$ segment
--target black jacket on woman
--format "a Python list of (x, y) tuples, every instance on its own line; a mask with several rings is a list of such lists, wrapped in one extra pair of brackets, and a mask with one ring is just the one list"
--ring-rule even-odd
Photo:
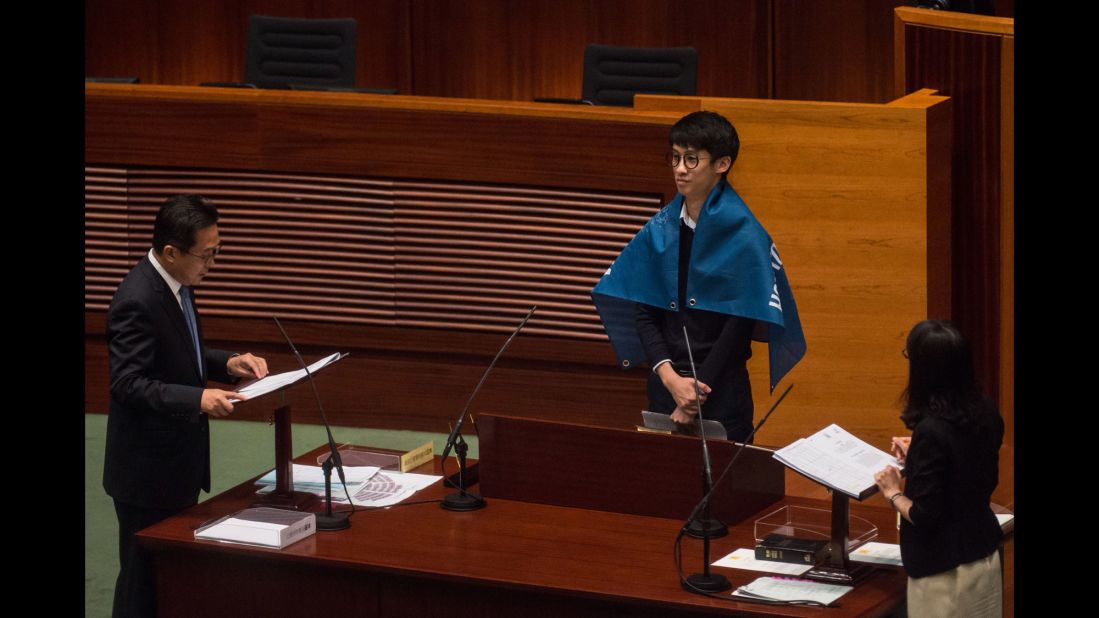
[(998, 452), (1003, 436), (1003, 422), (998, 414), (992, 414), (991, 427), (976, 431), (970, 431), (942, 418), (926, 416), (915, 426), (905, 463), (905, 495), (914, 502), (909, 512), (912, 522), (901, 519), (900, 542), (903, 563), (909, 577), (918, 578), (938, 574), (987, 556), (998, 547), (1002, 537), (1001, 527), (990, 507), (990, 497), (998, 482)]

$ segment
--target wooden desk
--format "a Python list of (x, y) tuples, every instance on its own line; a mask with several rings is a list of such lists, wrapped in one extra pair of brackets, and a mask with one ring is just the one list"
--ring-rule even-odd
[[(248, 482), (139, 533), (140, 540), (156, 554), (161, 616), (239, 615), (244, 616), (296, 616), (335, 612), (345, 615), (396, 616), (438, 616), (447, 611), (463, 616), (668, 616), (739, 613), (796, 616), (881, 616), (898, 606), (904, 598), (905, 576), (900, 570), (879, 570), (841, 599), (841, 608), (827, 610), (734, 603), (688, 593), (680, 588), (671, 551), (681, 520), (489, 497), (485, 509), (466, 513), (448, 512), (431, 503), (358, 512), (349, 531), (318, 534), (281, 551), (194, 541), (192, 531), (206, 521), (248, 506), (255, 486)], [(731, 527), (729, 535), (713, 542), (713, 554), (718, 557), (754, 544), (752, 521), (784, 504), (827, 507), (827, 502), (787, 497)], [(877, 524), (881, 541), (896, 542), (895, 517), (885, 509), (854, 505), (851, 511)], [(684, 539), (684, 564), (688, 575), (701, 569), (701, 542)], [(736, 586), (751, 582), (759, 573), (718, 568)], [(438, 483), (415, 495), (415, 501), (441, 498), (448, 491)], [(631, 474), (631, 469), (593, 470), (593, 476)], [(667, 479), (655, 478), (653, 498), (660, 498), (659, 488)], [(320, 448), (298, 459), (315, 463)]]

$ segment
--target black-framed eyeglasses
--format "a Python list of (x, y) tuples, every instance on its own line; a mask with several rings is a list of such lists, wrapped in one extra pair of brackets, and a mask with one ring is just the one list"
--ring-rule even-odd
[(906, 348), (905, 348), (903, 349), (902, 350), (902, 356), (907, 359), (909, 358), (909, 354)]
[(687, 153), (683, 155), (673, 151), (667, 153), (665, 157), (665, 161), (667, 165), (674, 168), (678, 166), (682, 160), (687, 170), (696, 168), (701, 160), (705, 160), (710, 157), (700, 157), (693, 153)]
[(202, 255), (196, 254), (189, 251), (183, 251), (187, 254), (200, 259), (204, 261), (204, 263), (209, 263), (215, 259), (219, 255), (223, 248), (223, 244), (219, 244), (209, 253)]

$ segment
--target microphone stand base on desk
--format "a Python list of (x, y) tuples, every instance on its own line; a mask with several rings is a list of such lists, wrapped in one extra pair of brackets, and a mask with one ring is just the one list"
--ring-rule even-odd
[(732, 586), (729, 580), (721, 574), (711, 573), (696, 573), (687, 577), (682, 587), (689, 592), (721, 592), (730, 589)]
[(459, 463), (459, 470), (457, 486), (459, 492), (448, 494), (439, 505), (444, 509), (454, 511), (468, 511), (477, 510), (486, 506), (485, 500), (479, 496), (466, 491), (466, 457), (468, 446), (459, 432), (454, 445), (455, 453)]
[(350, 523), (348, 514), (343, 512), (335, 512), (332, 510), (331, 489), (331, 473), (334, 466), (333, 457), (329, 456), (322, 465), (322, 469), (325, 481), (325, 504), (326, 508), (324, 513), (318, 513), (315, 515), (317, 531), (336, 531), (350, 528)]

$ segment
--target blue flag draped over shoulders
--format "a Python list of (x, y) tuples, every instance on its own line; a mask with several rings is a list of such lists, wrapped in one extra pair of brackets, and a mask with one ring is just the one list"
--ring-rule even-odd
[[(757, 320), (753, 340), (768, 342), (771, 391), (806, 353), (806, 343), (786, 273), (777, 250), (770, 237), (733, 188), (722, 179), (711, 191), (700, 213), (691, 250), (686, 296), (692, 308)], [(682, 310), (677, 305), (680, 214), (684, 197), (679, 195), (652, 217), (622, 251), (592, 290), (592, 298), (621, 365), (627, 368), (646, 360), (636, 325), (636, 302), (674, 311)]]

